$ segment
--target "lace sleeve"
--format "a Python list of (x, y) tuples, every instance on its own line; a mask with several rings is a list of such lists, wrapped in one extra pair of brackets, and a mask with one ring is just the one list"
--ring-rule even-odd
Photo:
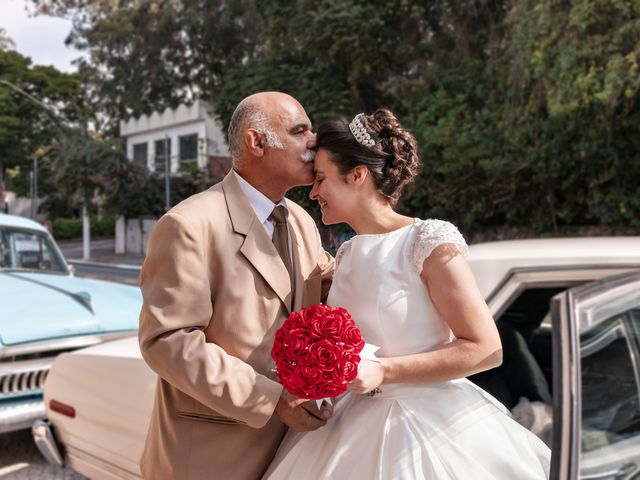
[(338, 249), (335, 256), (335, 268), (337, 269), (344, 254), (350, 247), (351, 243), (348, 239), (347, 241), (343, 242)]
[(424, 260), (431, 255), (432, 251), (437, 247), (444, 244), (454, 244), (466, 258), (468, 251), (468, 247), (462, 235), (454, 225), (446, 221), (430, 219), (432, 220), (418, 220), (418, 232), (411, 250), (410, 257), (411, 262), (415, 270), (419, 274), (422, 272)]

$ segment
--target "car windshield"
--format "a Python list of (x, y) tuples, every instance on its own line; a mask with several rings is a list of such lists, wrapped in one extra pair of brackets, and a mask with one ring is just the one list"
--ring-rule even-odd
[(48, 235), (41, 232), (0, 227), (0, 270), (24, 270), (44, 272), (67, 273), (66, 266), (61, 256)]

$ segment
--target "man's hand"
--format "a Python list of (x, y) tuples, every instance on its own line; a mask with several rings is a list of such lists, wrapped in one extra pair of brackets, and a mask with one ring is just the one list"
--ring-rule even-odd
[(282, 393), (274, 412), (277, 417), (290, 428), (295, 431), (299, 432), (315, 430), (325, 425), (328, 419), (333, 414), (333, 407), (324, 401), (319, 410), (316, 403), (316, 401), (301, 399), (292, 395), (283, 389)]

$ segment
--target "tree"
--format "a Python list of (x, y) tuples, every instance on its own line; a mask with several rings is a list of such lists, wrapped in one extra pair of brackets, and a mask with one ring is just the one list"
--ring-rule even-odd
[(555, 0), (530, 0), (515, 3), (506, 17), (510, 42), (504, 51), (510, 67), (508, 104), (511, 110), (502, 117), (512, 125), (515, 133), (511, 138), (511, 148), (517, 151), (532, 150), (530, 180), (544, 196), (538, 196), (546, 205), (554, 228), (562, 224), (640, 225), (637, 214), (640, 210), (640, 108), (640, 77), (637, 72), (640, 61), (640, 4), (633, 2), (574, 0), (570, 2)]
[(115, 2), (106, 0), (88, 2), (84, 0), (32, 0), (41, 14), (69, 16), (73, 19), (74, 29), (67, 42), (90, 52), (90, 61), (79, 60), (80, 70), (85, 77), (91, 97), (109, 123), (106, 127), (115, 136), (118, 120), (159, 111), (199, 97), (210, 100), (221, 84), (222, 73), (231, 65), (241, 63), (255, 47), (254, 34), (258, 16), (248, 0), (152, 0)]
[[(77, 76), (59, 72), (54, 67), (32, 66), (31, 60), (15, 51), (0, 48), (0, 83), (0, 99), (0, 174), (0, 193), (3, 189), (7, 170), (12, 169), (13, 186), (21, 193), (21, 186), (27, 183), (24, 179), (26, 173), (30, 170), (32, 158), (37, 152), (57, 138), (64, 134), (60, 124), (62, 117), (73, 121), (77, 107), (77, 96), (80, 90), (80, 83)], [(5, 197), (0, 194), (0, 204)]]
[(63, 139), (52, 144), (42, 160), (42, 168), (46, 173), (45, 188), (54, 203), (58, 199), (65, 199), (73, 208), (78, 208), (84, 205), (90, 207), (95, 197), (101, 195), (106, 195), (115, 180), (111, 175), (117, 165), (127, 162), (125, 153), (120, 143), (101, 139), (86, 132), (80, 131), (69, 131)]
[(42, 12), (75, 16), (75, 29), (69, 40), (92, 53), (86, 65), (96, 102), (111, 121), (156, 110), (201, 96), (212, 101), (223, 124), (227, 123), (238, 100), (257, 90), (282, 89), (299, 98), (315, 123), (335, 114), (348, 116), (385, 105), (395, 111), (418, 139), (424, 164), (423, 173), (398, 207), (411, 215), (445, 217), (469, 232), (507, 225), (533, 232), (556, 232), (578, 225), (640, 228), (640, 117), (639, 100), (640, 3), (614, 0), (492, 0), (369, 0), (260, 0), (131, 0), (90, 2), (86, 0), (32, 0)]
[(4, 28), (0, 28), (0, 50), (7, 50), (11, 49), (15, 47), (15, 43), (14, 42), (7, 34), (5, 29)]
[[(116, 215), (122, 215), (128, 218), (136, 218), (148, 216), (161, 216), (165, 210), (165, 179), (163, 175), (150, 172), (146, 166), (125, 160), (111, 164), (108, 175), (111, 180), (108, 191), (105, 196), (105, 206), (108, 211)], [(214, 182), (222, 179), (211, 179), (207, 170), (199, 170), (187, 175), (182, 172), (171, 175), (171, 193), (170, 204), (174, 205), (191, 195), (208, 188)]]

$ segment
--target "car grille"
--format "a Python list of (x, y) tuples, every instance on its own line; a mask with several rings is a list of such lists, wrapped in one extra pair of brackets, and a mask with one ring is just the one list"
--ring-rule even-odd
[(49, 371), (48, 367), (15, 372), (4, 374), (0, 374), (0, 395), (5, 395), (38, 393), (41, 391)]

